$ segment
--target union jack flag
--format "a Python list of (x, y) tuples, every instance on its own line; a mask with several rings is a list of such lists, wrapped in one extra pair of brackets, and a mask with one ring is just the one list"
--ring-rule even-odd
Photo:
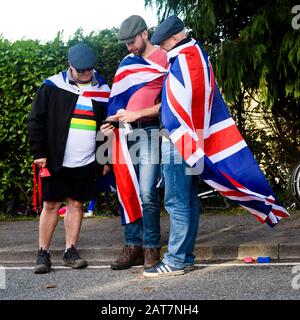
[(43, 84), (54, 86), (64, 90), (68, 91), (77, 95), (81, 95), (87, 98), (100, 102), (107, 103), (110, 93), (110, 89), (106, 82), (104, 78), (103, 78), (94, 70), (93, 75), (97, 81), (97, 83), (87, 90), (78, 91), (78, 87), (71, 84), (68, 78), (67, 71), (63, 71), (46, 79)]
[[(112, 145), (112, 159), (113, 167), (116, 179), (117, 189), (120, 206), (121, 217), (123, 225), (133, 222), (142, 217), (142, 204), (140, 196), (140, 191), (138, 179), (128, 150), (124, 128), (115, 129)], [(129, 55), (122, 60), (114, 78), (108, 105), (108, 115), (115, 115), (119, 109), (126, 109), (131, 96), (138, 90), (148, 83), (166, 74), (167, 70), (150, 60), (139, 56)]]
[(273, 226), (278, 223), (281, 218), (285, 218), (289, 216), (288, 212), (280, 205), (247, 145), (230, 115), (214, 78), (213, 70), (207, 55), (196, 40), (192, 39), (168, 52), (168, 57), (170, 64), (170, 69), (164, 83), (162, 99), (162, 118), (163, 126), (169, 132), (171, 140), (182, 155), (187, 164), (192, 167), (198, 166), (202, 168), (200, 176), (205, 182), (223, 195), (245, 208), (261, 222)]

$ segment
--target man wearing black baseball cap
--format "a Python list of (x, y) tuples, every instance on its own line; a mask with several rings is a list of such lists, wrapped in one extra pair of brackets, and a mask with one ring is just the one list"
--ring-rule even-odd
[[(93, 51), (88, 45), (84, 44), (78, 44), (68, 49), (68, 57), (69, 65), (73, 68), (80, 74), (84, 74), (85, 71), (90, 72), (92, 71), (95, 65), (96, 59), (95, 55)], [(91, 76), (90, 76), (88, 80), (91, 80)]]
[(66, 249), (63, 256), (63, 264), (76, 269), (87, 267), (87, 261), (81, 259), (76, 249), (76, 245), (79, 235), (83, 212), (81, 202), (96, 198), (98, 191), (97, 180), (102, 170), (106, 172), (108, 167), (102, 168), (95, 162), (96, 140), (96, 133), (99, 129), (102, 122), (106, 117), (106, 108), (110, 90), (105, 81), (94, 69), (96, 58), (91, 48), (85, 44), (77, 44), (69, 49), (68, 53), (69, 69), (46, 79), (39, 89), (35, 98), (27, 124), (29, 132), (29, 142), (34, 158), (35, 165), (40, 168), (47, 167), (50, 173), (49, 177), (42, 178), (42, 191), (43, 209), (40, 217), (39, 240), (39, 247), (34, 273), (46, 273), (50, 271), (51, 263), (49, 248), (57, 222), (59, 208), (64, 200), (68, 205), (64, 219), (66, 234)]

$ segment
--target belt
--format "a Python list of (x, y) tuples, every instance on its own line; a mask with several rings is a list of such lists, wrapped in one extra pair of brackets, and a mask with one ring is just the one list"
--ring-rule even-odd
[(144, 128), (152, 126), (159, 126), (160, 124), (158, 119), (153, 119), (155, 120), (146, 121), (142, 121), (140, 120), (133, 122), (130, 123), (133, 129), (134, 128)]

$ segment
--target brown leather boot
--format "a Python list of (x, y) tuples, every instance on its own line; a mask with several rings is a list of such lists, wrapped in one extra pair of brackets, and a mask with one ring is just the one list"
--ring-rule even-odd
[(160, 248), (144, 248), (144, 268), (147, 269), (148, 269), (154, 266), (160, 262)]
[(111, 268), (115, 270), (119, 270), (131, 268), (133, 266), (139, 265), (143, 265), (144, 263), (144, 257), (143, 250), (141, 246), (127, 245), (126, 244), (123, 248), (121, 253), (115, 262), (111, 264)]

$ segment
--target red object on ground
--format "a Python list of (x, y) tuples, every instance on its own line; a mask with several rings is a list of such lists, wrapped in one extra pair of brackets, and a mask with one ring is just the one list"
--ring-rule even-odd
[(251, 257), (246, 257), (242, 260), (246, 263), (251, 263), (255, 262), (255, 259)]
[(64, 216), (64, 215), (66, 211), (66, 206), (62, 207), (58, 210), (58, 215), (63, 216)]

